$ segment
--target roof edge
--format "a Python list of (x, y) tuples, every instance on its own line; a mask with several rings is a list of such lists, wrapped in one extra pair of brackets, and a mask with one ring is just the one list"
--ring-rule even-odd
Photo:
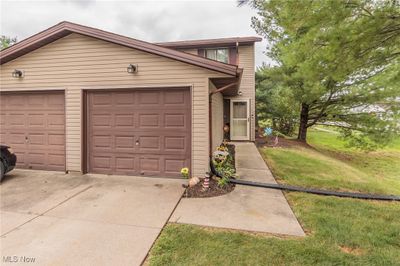
[(0, 63), (1, 65), (17, 58), (52, 42), (58, 39), (66, 36), (72, 33), (75, 33), (95, 38), (120, 45), (165, 57), (218, 72), (234, 76), (238, 76), (238, 67), (235, 65), (227, 64), (195, 55), (182, 52), (143, 41), (94, 28), (73, 23), (67, 21), (63, 21), (47, 29), (29, 37), (5, 49), (0, 51)]
[(154, 43), (160, 46), (177, 49), (190, 48), (199, 48), (203, 47), (205, 48), (209, 47), (224, 46), (235, 46), (236, 44), (243, 45), (251, 45), (257, 42), (263, 41), (261, 37), (251, 36), (246, 37), (232, 37), (226, 38), (208, 39), (188, 40)]

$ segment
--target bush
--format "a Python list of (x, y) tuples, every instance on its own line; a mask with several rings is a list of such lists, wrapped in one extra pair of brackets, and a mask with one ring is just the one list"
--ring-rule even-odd
[(215, 169), (221, 176), (218, 181), (218, 186), (223, 187), (227, 185), (229, 181), (229, 178), (234, 177), (236, 172), (235, 169), (233, 162), (233, 156), (229, 151), (228, 147), (225, 145), (220, 145), (217, 149), (213, 154), (212, 158), (212, 162)]

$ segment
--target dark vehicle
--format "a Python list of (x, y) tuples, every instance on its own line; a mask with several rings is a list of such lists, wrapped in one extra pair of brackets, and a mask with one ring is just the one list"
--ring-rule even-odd
[(2, 180), (5, 174), (15, 168), (16, 160), (17, 159), (15, 154), (13, 154), (9, 147), (4, 145), (0, 145), (0, 181)]

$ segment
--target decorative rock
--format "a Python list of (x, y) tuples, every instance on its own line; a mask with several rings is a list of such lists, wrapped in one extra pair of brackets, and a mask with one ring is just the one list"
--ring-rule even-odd
[(191, 177), (193, 178), (189, 179), (189, 187), (193, 187), (194, 186), (200, 182), (200, 179), (197, 177)]

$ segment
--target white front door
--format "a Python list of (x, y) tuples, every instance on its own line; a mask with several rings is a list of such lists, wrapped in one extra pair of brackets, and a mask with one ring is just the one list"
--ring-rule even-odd
[(250, 125), (249, 106), (249, 99), (241, 100), (235, 100), (231, 99), (230, 104), (230, 111), (231, 115), (230, 122), (230, 136), (231, 140), (249, 140), (249, 134), (250, 130), (249, 129)]

